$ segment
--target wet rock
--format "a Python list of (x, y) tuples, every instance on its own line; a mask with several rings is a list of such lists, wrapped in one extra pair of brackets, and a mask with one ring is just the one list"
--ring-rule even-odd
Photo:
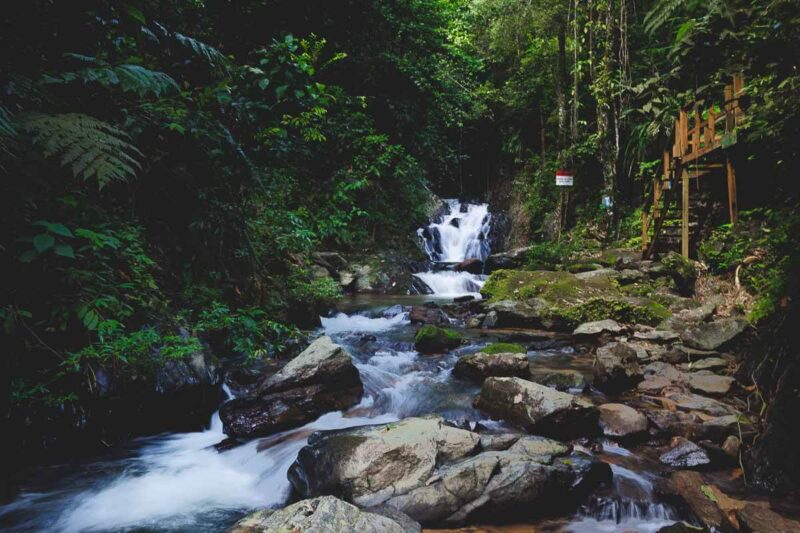
[(588, 388), (588, 384), (583, 374), (577, 371), (569, 370), (548, 373), (541, 376), (535, 376), (531, 378), (532, 381), (564, 392), (577, 389), (582, 391)]
[(239, 521), (229, 529), (227, 533), (272, 533), (301, 531), (306, 532), (333, 532), (356, 531), (363, 533), (420, 533), (420, 526), (407, 517), (401, 523), (389, 517), (361, 510), (357, 507), (332, 496), (324, 496), (297, 502), (282, 509), (271, 509), (258, 511), (247, 516)]
[(672, 331), (653, 329), (654, 330), (642, 331), (638, 331), (634, 333), (633, 337), (637, 339), (658, 342), (662, 343), (676, 341), (680, 335)]
[(674, 468), (694, 468), (710, 464), (711, 460), (706, 453), (701, 447), (689, 440), (683, 437), (675, 437), (672, 442), (672, 448), (668, 451), (659, 457), (660, 462)]
[(475, 300), (475, 296), (471, 295), (465, 295), (457, 297), (453, 298), (454, 303), (464, 303), (468, 302), (473, 301)]
[(551, 388), (517, 378), (488, 378), (483, 384), (481, 391), (475, 402), (475, 407), (486, 412), (492, 417), (505, 420), (532, 433), (559, 438), (569, 438), (593, 434), (596, 430), (598, 413), (593, 405), (573, 395), (561, 392)]
[(648, 426), (647, 418), (642, 414), (634, 409), (624, 404), (612, 403), (599, 405), (599, 423), (604, 435), (611, 437), (617, 437), (622, 438), (631, 437), (646, 431)]
[(410, 289), (411, 294), (417, 294), (428, 295), (433, 293), (433, 291), (423, 280), (416, 276), (412, 276), (410, 282)]
[(763, 505), (747, 504), (741, 509), (736, 511), (736, 516), (741, 527), (741, 531), (749, 533), (795, 533), (800, 532), (800, 522), (788, 519), (781, 516)]
[(417, 331), (415, 338), (415, 349), (423, 354), (430, 354), (443, 352), (459, 346), (462, 341), (462, 337), (457, 331), (447, 328), (441, 328), (430, 325), (425, 325)]
[(406, 311), (408, 309), (399, 304), (396, 304), (385, 309), (381, 312), (381, 316), (385, 318), (391, 318), (396, 316)]
[(616, 334), (621, 333), (626, 329), (614, 320), (607, 319), (603, 320), (583, 323), (576, 328), (573, 332), (573, 336), (597, 336), (605, 333)]
[(226, 434), (232, 437), (251, 437), (266, 435), (307, 423), (326, 412), (344, 409), (353, 405), (360, 400), (363, 390), (360, 376), (349, 355), (342, 347), (333, 343), (329, 337), (324, 336), (313, 342), (308, 348), (288, 363), (278, 372), (267, 378), (256, 387), (256, 396), (236, 399), (224, 404), (220, 410), (220, 414)]
[(517, 268), (523, 265), (527, 259), (528, 252), (531, 250), (531, 247), (524, 247), (522, 248), (517, 248), (510, 251), (490, 255), (486, 261), (486, 272), (491, 272), (500, 269), (509, 269)]
[(423, 418), (408, 418), (395, 423), (313, 433), (309, 438), (308, 445), (300, 450), (297, 459), (290, 469), (289, 478), (296, 490), (303, 496), (314, 496), (322, 494), (336, 494), (360, 506), (382, 505), (395, 494), (403, 493), (422, 485), (430, 478), (438, 463), (450, 463), (463, 459), (477, 451), (480, 444), (479, 436), (469, 431), (448, 426), (440, 417)]
[(701, 411), (713, 416), (718, 417), (726, 415), (739, 415), (738, 411), (732, 407), (713, 399), (696, 394), (686, 393), (673, 393), (666, 396), (667, 399), (679, 409), (687, 411)]
[(679, 502), (682, 507), (689, 509), (696, 518), (706, 527), (715, 531), (721, 530), (725, 531), (730, 528), (730, 523), (714, 501), (705, 494), (710, 490), (699, 473), (690, 471), (673, 472), (670, 477), (658, 485), (659, 492), (673, 500)]
[(730, 390), (735, 379), (730, 377), (697, 372), (689, 374), (689, 387), (694, 392), (716, 396), (726, 395)]
[(472, 258), (461, 262), (454, 266), (454, 270), (458, 272), (466, 272), (474, 274), (479, 274), (483, 273), (484, 265), (480, 259)]
[(479, 452), (482, 443), (487, 447), (494, 445), (474, 433), (448, 426), (438, 418), (409, 418), (395, 423), (314, 433), (289, 471), (289, 479), (300, 495), (335, 494), (358, 505), (394, 508), (425, 524), (460, 523), (477, 513), (490, 515), (535, 503), (545, 498), (565, 499), (585, 486), (610, 479), (609, 466), (577, 457), (559, 460), (570, 448), (558, 442), (531, 436), (494, 437), (494, 444), (506, 450)]
[(453, 370), (453, 374), (459, 378), (481, 382), (488, 377), (527, 377), (530, 371), (527, 355), (523, 353), (494, 353), (490, 354), (480, 352), (459, 358)]
[(498, 321), (498, 314), (494, 311), (489, 311), (485, 316), (480, 326), (485, 329), (489, 329), (493, 328), (497, 325)]
[(729, 435), (725, 440), (722, 446), (722, 449), (725, 454), (732, 458), (736, 458), (739, 456), (739, 452), (741, 445), (741, 441), (737, 436), (733, 435)]
[(409, 321), (413, 324), (430, 324), (438, 326), (445, 326), (451, 324), (448, 316), (441, 308), (428, 306), (413, 306), (409, 313)]
[(638, 362), (637, 350), (627, 343), (621, 342), (614, 342), (598, 348), (596, 354), (593, 385), (603, 392), (612, 393), (625, 391), (636, 386), (644, 377)]
[(732, 340), (740, 334), (747, 328), (748, 324), (746, 320), (739, 318), (723, 318), (712, 322), (702, 323), (695, 326), (691, 327), (682, 333), (681, 338), (684, 344), (690, 347), (705, 350), (715, 350)]
[(650, 410), (646, 412), (646, 416), (657, 430), (661, 433), (667, 435), (677, 435), (689, 438), (696, 438), (701, 436), (702, 432), (699, 418), (695, 414), (678, 411), (671, 411), (664, 408), (659, 410)]
[(475, 329), (480, 328), (482, 323), (486, 316), (487, 315), (481, 314), (477, 314), (479, 315), (472, 316), (466, 319), (465, 324), (465, 328), (471, 329)]

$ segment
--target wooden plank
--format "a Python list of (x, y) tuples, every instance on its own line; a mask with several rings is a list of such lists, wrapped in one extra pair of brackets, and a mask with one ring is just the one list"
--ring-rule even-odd
[(689, 183), (689, 176), (687, 171), (684, 168), (681, 173), (682, 189), (682, 239), (681, 241), (682, 245), (681, 252), (684, 257), (689, 258), (689, 200), (690, 194)]
[(738, 212), (737, 197), (735, 168), (730, 157), (727, 157), (726, 160), (728, 199), (730, 224), (736, 224), (738, 220)]
[(688, 119), (686, 111), (682, 109), (679, 116), (680, 128), (679, 133), (680, 137), (679, 148), (680, 146), (679, 156), (683, 159), (687, 152), (688, 144)]

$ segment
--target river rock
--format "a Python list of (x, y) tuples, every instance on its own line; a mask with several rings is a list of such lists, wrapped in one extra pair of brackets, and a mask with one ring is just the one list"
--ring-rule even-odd
[(329, 337), (323, 336), (313, 342), (310, 346), (281, 369), (258, 385), (255, 396), (235, 399), (224, 404), (220, 410), (220, 414), (226, 434), (232, 437), (247, 437), (262, 436), (301, 425), (315, 419), (326, 412), (344, 409), (353, 405), (361, 399), (363, 388), (359, 373), (347, 352), (340, 346), (333, 343)]
[(736, 511), (736, 516), (742, 531), (749, 533), (796, 533), (800, 532), (800, 522), (782, 517), (773, 511), (762, 505), (751, 504), (746, 504), (740, 509)]
[(415, 339), (415, 346), (416, 350), (423, 354), (441, 353), (459, 346), (462, 341), (462, 336), (457, 331), (447, 328), (441, 328), (431, 325), (425, 325), (416, 332)]
[(702, 448), (691, 441), (683, 437), (675, 437), (672, 442), (672, 448), (668, 451), (659, 457), (659, 461), (674, 468), (692, 468), (706, 465), (711, 462), (707, 454)]
[(490, 329), (496, 327), (498, 320), (498, 315), (496, 311), (491, 311), (485, 314), (485, 318), (482, 320), (481, 327), (485, 329)]
[(636, 331), (633, 336), (634, 338), (642, 340), (665, 343), (675, 341), (680, 337), (679, 334), (672, 331), (653, 329), (654, 330), (640, 331)]
[(490, 354), (479, 352), (459, 358), (453, 370), (453, 374), (458, 377), (469, 380), (482, 382), (486, 377), (526, 377), (530, 374), (529, 361), (525, 353), (496, 353)]
[(590, 403), (570, 394), (561, 392), (545, 386), (518, 378), (488, 378), (483, 384), (481, 391), (475, 402), (475, 407), (486, 412), (492, 417), (502, 419), (533, 433), (548, 436), (566, 438), (593, 434), (597, 423), (597, 409)]
[(409, 321), (413, 324), (430, 324), (438, 326), (445, 326), (451, 324), (448, 316), (440, 307), (424, 306), (413, 306), (409, 313)]
[(716, 396), (720, 396), (725, 395), (729, 392), (734, 381), (734, 378), (726, 376), (721, 376), (714, 374), (701, 372), (689, 373), (689, 387), (694, 392)]
[(482, 440), (477, 434), (448, 426), (439, 418), (409, 418), (395, 423), (314, 433), (289, 470), (289, 479), (301, 495), (334, 494), (361, 506), (379, 505), (396, 509), (425, 524), (459, 523), (476, 513), (491, 515), (536, 503), (544, 498), (566, 498), (582, 486), (611, 478), (608, 466), (579, 457), (561, 461), (555, 459), (570, 452), (570, 447), (548, 439), (527, 436), (498, 439), (499, 446), (511, 445), (505, 450), (479, 452)]
[(593, 385), (601, 391), (609, 393), (621, 392), (636, 386), (644, 377), (638, 362), (638, 354), (636, 349), (627, 343), (621, 342), (613, 342), (598, 348), (596, 354)]
[(685, 368), (687, 370), (701, 371), (702, 370), (718, 370), (727, 368), (728, 364), (726, 360), (719, 357), (708, 357), (708, 358), (697, 360), (685, 365), (681, 365), (681, 368)]
[(555, 371), (539, 376), (532, 377), (531, 380), (540, 384), (565, 392), (575, 389), (580, 390), (587, 390), (588, 384), (583, 374), (574, 370), (564, 370), (562, 371)]
[(503, 300), (496, 302), (489, 303), (486, 307), (488, 312), (487, 316), (493, 313), (497, 318), (495, 325), (498, 327), (529, 327), (536, 328), (542, 326), (542, 318), (546, 312), (548, 306), (547, 302), (540, 299), (533, 298), (525, 301)]
[(484, 264), (480, 259), (474, 258), (470, 258), (472, 259), (467, 259), (455, 265), (454, 270), (458, 272), (468, 272), (474, 274), (483, 274)]
[(747, 328), (748, 324), (746, 320), (739, 318), (723, 318), (712, 322), (702, 323), (689, 328), (681, 334), (681, 338), (684, 344), (690, 347), (705, 350), (715, 350), (726, 343), (732, 340), (740, 334)]
[(528, 253), (533, 247), (523, 247), (521, 248), (517, 248), (510, 251), (493, 254), (488, 257), (485, 264), (486, 272), (491, 272), (500, 269), (516, 268), (522, 266), (526, 261)]
[(674, 411), (666, 409), (646, 410), (646, 415), (649, 420), (658, 431), (663, 434), (672, 436), (677, 435), (689, 438), (697, 438), (702, 436), (701, 425), (700, 419), (694, 414), (681, 411)]
[(673, 473), (658, 485), (658, 490), (661, 494), (681, 503), (683, 507), (689, 508), (699, 521), (712, 531), (727, 531), (730, 526), (724, 514), (713, 500), (705, 494), (710, 490), (698, 472), (686, 471), (678, 471)]
[(701, 411), (716, 417), (727, 415), (739, 415), (738, 411), (732, 407), (713, 399), (696, 394), (686, 393), (673, 393), (665, 396), (673, 405), (679, 409), (687, 411)]
[(604, 435), (611, 437), (618, 437), (622, 438), (629, 437), (645, 432), (648, 426), (647, 418), (642, 414), (634, 409), (626, 405), (617, 403), (607, 403), (599, 406), (599, 423)]
[(587, 322), (580, 325), (573, 331), (573, 336), (597, 336), (605, 333), (616, 334), (621, 333), (626, 329), (614, 320), (607, 319), (605, 320)]
[(293, 532), (335, 533), (347, 531), (357, 531), (361, 533), (420, 533), (421, 527), (407, 516), (404, 520), (398, 521), (386, 516), (362, 510), (355, 506), (332, 496), (323, 496), (296, 502), (282, 509), (271, 509), (258, 511), (247, 516), (239, 521), (229, 529), (227, 533), (270, 533)]

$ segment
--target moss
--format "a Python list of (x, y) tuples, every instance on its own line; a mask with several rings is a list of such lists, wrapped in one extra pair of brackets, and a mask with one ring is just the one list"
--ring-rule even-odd
[(487, 354), (506, 353), (527, 353), (527, 350), (522, 345), (515, 343), (501, 343), (493, 343), (480, 350), (482, 352)]
[(424, 325), (417, 333), (415, 337), (415, 348), (421, 353), (433, 353), (442, 352), (456, 347), (460, 345), (462, 341), (462, 335), (456, 331), (448, 328), (441, 328), (430, 325)]
[(651, 325), (655, 325), (669, 317), (671, 313), (664, 305), (650, 300), (634, 301), (618, 298), (605, 298), (599, 297), (570, 307), (553, 307), (548, 312), (548, 318), (567, 322), (571, 326), (576, 326), (580, 323), (607, 319), (611, 319), (624, 323), (635, 323)]
[(498, 270), (491, 274), (481, 291), (483, 296), (492, 301), (511, 300), (522, 301), (538, 297), (549, 301), (570, 300), (598, 296), (607, 291), (616, 291), (615, 285), (611, 279), (606, 277), (600, 277), (582, 280), (567, 272), (555, 271)]

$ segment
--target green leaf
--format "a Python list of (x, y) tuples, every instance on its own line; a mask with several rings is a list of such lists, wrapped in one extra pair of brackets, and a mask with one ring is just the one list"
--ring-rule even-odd
[(59, 256), (75, 259), (74, 251), (71, 245), (65, 244), (59, 244), (54, 247), (54, 253)]
[(701, 485), (701, 490), (706, 497), (711, 501), (715, 503), (717, 503), (717, 499), (712, 489), (707, 485)]
[(29, 263), (33, 261), (38, 255), (37, 250), (30, 249), (21, 254), (18, 258), (21, 262), (25, 263)]
[(266, 78), (262, 78), (264, 79), (259, 80), (258, 84), (259, 88), (263, 90), (267, 88), (269, 86), (270, 80)]
[(50, 232), (64, 237), (72, 238), (73, 236), (72, 232), (68, 228), (62, 224), (56, 223), (48, 223), (47, 228)]
[(36, 250), (41, 253), (47, 250), (52, 247), (55, 243), (55, 239), (52, 235), (45, 233), (36, 235), (33, 239), (33, 244)]

